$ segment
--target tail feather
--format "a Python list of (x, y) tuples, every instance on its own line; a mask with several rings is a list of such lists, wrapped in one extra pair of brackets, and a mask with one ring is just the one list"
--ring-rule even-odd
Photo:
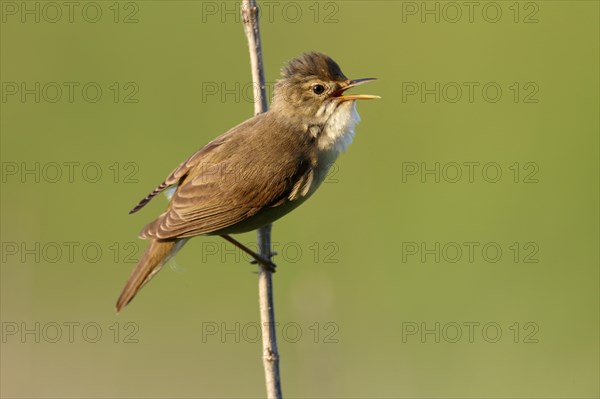
[(117, 301), (116, 308), (118, 312), (130, 302), (141, 288), (159, 271), (162, 267), (185, 243), (188, 239), (162, 240), (152, 239), (144, 254), (140, 259), (137, 265), (128, 279)]

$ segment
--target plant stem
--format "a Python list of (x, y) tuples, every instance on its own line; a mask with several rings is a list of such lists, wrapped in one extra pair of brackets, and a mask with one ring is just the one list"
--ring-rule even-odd
[[(279, 356), (276, 338), (273, 295), (272, 274), (267, 265), (259, 263), (258, 286), (263, 349), (263, 362), (267, 395), (269, 399), (282, 399), (279, 369)], [(255, 0), (243, 0), (241, 8), (243, 24), (248, 42), (254, 88), (254, 107), (255, 115), (267, 111), (267, 104), (264, 72), (258, 15), (258, 6)], [(268, 224), (257, 231), (259, 254), (268, 259), (272, 259), (271, 242), (271, 233), (272, 225)]]

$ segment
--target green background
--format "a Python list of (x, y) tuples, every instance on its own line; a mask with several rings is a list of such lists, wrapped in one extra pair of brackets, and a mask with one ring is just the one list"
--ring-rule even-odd
[[(599, 396), (598, 215), (599, 6), (597, 1), (477, 2), (471, 19), (464, 3), (369, 1), (271, 3), (261, 23), (267, 81), (276, 81), (281, 65), (304, 51), (320, 50), (334, 57), (349, 78), (379, 77), (356, 92), (382, 95), (382, 100), (360, 103), (356, 138), (314, 198), (274, 225), (273, 236), (280, 252), (274, 281), (283, 392), (287, 397), (524, 398), (590, 398)], [(102, 15), (96, 24), (85, 20), (94, 17), (94, 5), (78, 1), (71, 21), (64, 5), (60, 19), (40, 2), (40, 22), (30, 15), (21, 20), (21, 7), (36, 8), (35, 2), (2, 2), (1, 53), (2, 262), (1, 269), (1, 393), (3, 397), (264, 397), (260, 341), (255, 342), (258, 315), (256, 269), (216, 237), (196, 237), (177, 255), (176, 266), (165, 268), (119, 316), (114, 311), (116, 298), (145, 243), (136, 238), (140, 229), (166, 208), (162, 195), (133, 217), (126, 213), (186, 157), (213, 138), (252, 115), (247, 44), (234, 2), (142, 1), (116, 4), (99, 0)], [(95, 103), (83, 98), (81, 88), (91, 81), (102, 87), (102, 97)], [(52, 83), (77, 82), (72, 103), (66, 89), (56, 103)], [(23, 83), (31, 88), (40, 81), (40, 98), (9, 94)], [(439, 81), (439, 97), (407, 93), (410, 88), (434, 89)], [(494, 91), (481, 92), (489, 82), (503, 93), (494, 103)], [(438, 165), (441, 177), (419, 173)], [(254, 243), (254, 233), (238, 236), (243, 242)], [(465, 82), (476, 82), (471, 102)], [(465, 163), (477, 163), (471, 181)], [(75, 162), (73, 179), (69, 180), (67, 162)], [(439, 23), (434, 14), (421, 14), (425, 8), (439, 11)], [(465, 243), (475, 243), (471, 260)], [(41, 178), (21, 171), (38, 169)], [(498, 168), (503, 173), (499, 181), (492, 181)], [(456, 85), (464, 90), (455, 103)], [(454, 180), (457, 163), (463, 174)], [(405, 174), (416, 165), (418, 174)]]

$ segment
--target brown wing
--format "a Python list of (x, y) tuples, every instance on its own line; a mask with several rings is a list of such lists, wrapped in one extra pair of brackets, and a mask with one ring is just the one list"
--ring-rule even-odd
[(277, 143), (287, 143), (267, 151), (262, 147), (265, 141), (257, 140), (257, 135), (264, 133), (264, 129), (278, 129), (278, 126), (260, 117), (255, 117), (222, 136), (199, 151), (171, 174), (164, 184), (178, 184), (167, 211), (143, 229), (141, 238), (155, 238), (160, 239), (189, 237), (213, 232), (232, 226), (253, 216), (263, 209), (277, 206), (289, 201), (294, 201), (306, 195), (313, 179), (314, 160), (309, 157), (298, 158), (298, 145), (309, 144), (290, 138), (300, 136), (278, 131), (274, 138)]
[(138, 211), (151, 201), (155, 196), (169, 187), (177, 185), (183, 177), (189, 173), (190, 169), (202, 159), (207, 154), (222, 144), (227, 137), (227, 134), (224, 134), (200, 149), (189, 158), (178, 166), (165, 180), (165, 181), (158, 186), (149, 194), (138, 203), (128, 214), (132, 214)]

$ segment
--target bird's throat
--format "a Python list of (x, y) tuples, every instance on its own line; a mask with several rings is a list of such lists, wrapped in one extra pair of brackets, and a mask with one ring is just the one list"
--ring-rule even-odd
[[(327, 155), (331, 156), (335, 159), (340, 153), (345, 151), (352, 142), (354, 137), (356, 124), (360, 121), (360, 117), (357, 112), (355, 101), (348, 101), (340, 104), (330, 111), (331, 114), (325, 123), (323, 130), (319, 136), (318, 141), (319, 152), (332, 153)], [(323, 113), (327, 113), (326, 109)]]

